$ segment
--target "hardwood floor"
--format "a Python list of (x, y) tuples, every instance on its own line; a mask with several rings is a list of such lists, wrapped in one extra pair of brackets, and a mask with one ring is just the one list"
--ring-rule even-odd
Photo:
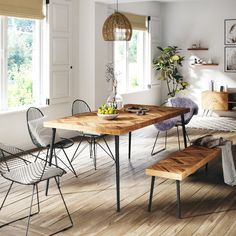
[[(61, 178), (61, 188), (74, 222), (74, 227), (58, 235), (70, 236), (85, 235), (109, 235), (182, 235), (236, 235), (236, 189), (223, 183), (221, 157), (210, 162), (207, 177), (203, 169), (192, 175), (181, 182), (182, 219), (176, 218), (176, 194), (175, 181), (158, 178), (154, 191), (152, 213), (147, 211), (151, 177), (145, 175), (145, 168), (161, 159), (168, 153), (178, 148), (175, 128), (169, 133), (167, 150), (151, 158), (150, 152), (156, 135), (156, 129), (152, 126), (134, 132), (132, 138), (132, 156), (129, 162), (127, 157), (128, 145), (128, 136), (122, 136), (120, 141), (121, 201), (121, 213), (116, 213), (115, 170), (114, 162), (98, 147), (97, 168), (95, 172), (88, 148), (75, 160), (74, 165), (78, 175), (77, 179), (70, 171)], [(52, 180), (47, 198), (44, 193), (45, 183), (39, 185), (40, 195), (40, 213), (32, 217), (30, 231), (30, 235), (47, 235), (67, 224), (68, 221), (56, 187)], [(0, 223), (16, 217), (27, 215), (30, 202), (31, 187), (15, 185), (6, 203), (7, 207), (0, 210)], [(16, 236), (25, 235), (26, 219), (0, 229), (0, 235), (9, 236)], [(236, 143), (236, 133), (210, 131), (194, 129), (188, 129), (190, 138), (193, 139), (202, 135), (209, 133), (229, 139)], [(4, 197), (9, 184), (6, 180), (0, 177), (0, 203)], [(111, 138), (108, 143), (114, 151), (114, 142)], [(76, 147), (72, 147), (70, 151), (72, 155)], [(162, 144), (165, 139), (161, 138)]]

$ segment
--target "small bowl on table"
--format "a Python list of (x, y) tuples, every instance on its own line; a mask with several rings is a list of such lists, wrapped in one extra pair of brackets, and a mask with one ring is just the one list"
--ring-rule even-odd
[(112, 114), (103, 114), (97, 113), (97, 116), (105, 120), (113, 120), (117, 118), (119, 114), (120, 113)]

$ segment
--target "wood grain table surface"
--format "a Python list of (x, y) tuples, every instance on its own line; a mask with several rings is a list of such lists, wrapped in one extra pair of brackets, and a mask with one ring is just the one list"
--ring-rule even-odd
[[(87, 132), (94, 132), (102, 134), (117, 135), (125, 134), (144, 127), (169, 119), (185, 113), (189, 112), (188, 108), (165, 107), (159, 106), (128, 104), (119, 112), (119, 116), (114, 120), (105, 120), (97, 116), (96, 111), (77, 115), (71, 116), (66, 117), (44, 122), (44, 126), (47, 127), (59, 129), (73, 130), (77, 130)], [(138, 115), (135, 113), (128, 112), (126, 109), (132, 106), (139, 106), (150, 109), (148, 110), (145, 115)]]

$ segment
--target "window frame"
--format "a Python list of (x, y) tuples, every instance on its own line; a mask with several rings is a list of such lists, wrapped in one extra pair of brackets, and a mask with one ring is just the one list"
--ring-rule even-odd
[[(0, 16), (0, 66), (1, 64), (0, 73), (0, 113), (3, 113), (15, 111), (20, 111), (23, 109), (33, 105), (42, 106), (46, 104), (46, 98), (47, 94), (45, 92), (47, 84), (46, 69), (44, 61), (46, 54), (46, 47), (45, 49), (46, 41), (46, 25), (44, 20), (30, 19), (31, 20), (35, 20), (37, 25), (37, 30), (36, 35), (37, 33), (36, 41), (35, 45), (38, 45), (36, 49), (38, 53), (37, 61), (36, 66), (40, 69), (35, 70), (38, 75), (36, 81), (32, 76), (32, 92), (35, 102), (26, 105), (22, 105), (14, 107), (9, 107), (8, 104), (8, 54), (7, 50), (8, 46), (8, 18), (13, 16)], [(27, 18), (14, 17), (20, 19), (25, 19)], [(33, 70), (32, 74), (34, 77), (35, 72)], [(34, 61), (31, 66), (34, 66)]]
[[(148, 31), (141, 30), (137, 29), (134, 29), (139, 32), (143, 32), (143, 59), (143, 65), (142, 86), (139, 88), (135, 89), (131, 89), (130, 87), (129, 68), (129, 59), (128, 61), (129, 53), (129, 49), (128, 51), (130, 41), (126, 41), (124, 42), (125, 58), (125, 66), (126, 64), (125, 73), (125, 80), (126, 78), (125, 84), (126, 86), (120, 93), (118, 85), (118, 93), (122, 94), (126, 94), (140, 92), (144, 91), (148, 89), (149, 89), (150, 80), (150, 67), (149, 69), (150, 62), (149, 57), (150, 59), (150, 36)], [(116, 42), (114, 42), (113, 45), (113, 57), (115, 72), (116, 70), (116, 59), (115, 61), (116, 53)], [(119, 74), (118, 71), (117, 74)]]

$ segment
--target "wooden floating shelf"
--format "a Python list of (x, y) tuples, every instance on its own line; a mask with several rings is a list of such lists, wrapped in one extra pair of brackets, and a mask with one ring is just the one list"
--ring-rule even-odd
[(197, 51), (200, 50), (198, 51), (203, 50), (208, 50), (208, 48), (189, 48), (186, 50), (190, 50), (191, 51), (192, 50)]
[(213, 63), (209, 64), (192, 64), (190, 65), (202, 67), (207, 66), (216, 66), (220, 65), (216, 63)]

